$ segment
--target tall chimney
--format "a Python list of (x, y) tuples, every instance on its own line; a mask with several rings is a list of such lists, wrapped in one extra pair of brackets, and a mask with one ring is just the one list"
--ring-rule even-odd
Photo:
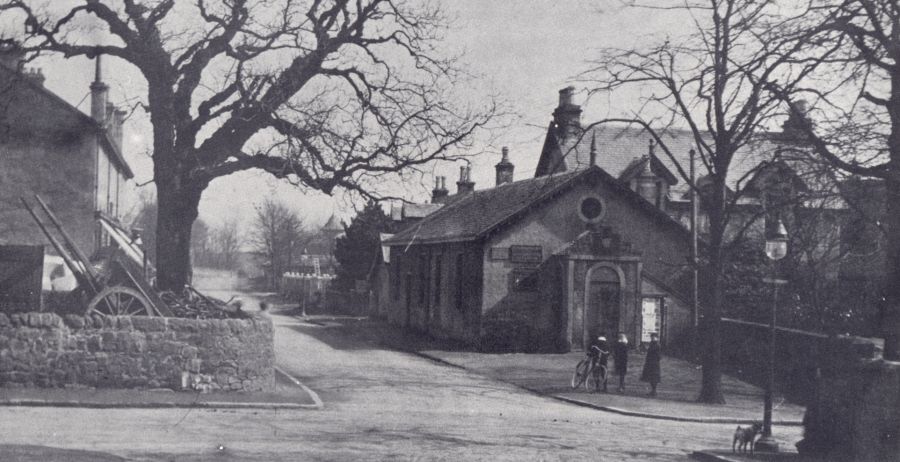
[(113, 118), (112, 120), (115, 127), (115, 133), (114, 140), (117, 144), (120, 150), (124, 149), (123, 148), (124, 126), (124, 122), (127, 115), (127, 111), (117, 108), (113, 113)]
[(91, 117), (96, 121), (102, 125), (106, 123), (107, 109), (108, 91), (109, 87), (102, 81), (102, 71), (101, 56), (99, 53), (95, 58), (95, 80), (90, 84), (91, 96)]
[(496, 186), (499, 186), (503, 184), (512, 182), (513, 180), (514, 164), (511, 163), (508, 158), (508, 147), (502, 147), (502, 158), (500, 162), (495, 165), (496, 175)]
[(783, 137), (791, 140), (800, 141), (805, 141), (808, 137), (808, 130), (812, 128), (812, 122), (808, 113), (808, 103), (804, 100), (799, 100), (794, 104), (794, 108), (791, 110), (787, 120), (782, 124), (783, 132)]
[(475, 183), (471, 181), (470, 176), (470, 167), (466, 166), (460, 166), (460, 178), (457, 182), (457, 194), (463, 194), (473, 192)]
[(449, 193), (445, 185), (445, 177), (441, 176), (437, 176), (435, 179), (435, 186), (432, 192), (432, 203), (442, 203)]
[(559, 106), (553, 111), (553, 116), (559, 138), (565, 138), (569, 136), (580, 134), (581, 126), (580, 122), (582, 110), (580, 106), (573, 103), (575, 87), (569, 86), (559, 91)]

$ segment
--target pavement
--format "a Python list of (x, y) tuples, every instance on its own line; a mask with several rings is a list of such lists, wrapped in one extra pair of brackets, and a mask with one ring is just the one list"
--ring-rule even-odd
[[(695, 402), (700, 387), (701, 369), (696, 365), (681, 359), (665, 356), (661, 363), (662, 380), (656, 397), (648, 397), (649, 385), (639, 380), (644, 360), (643, 353), (633, 352), (630, 356), (625, 392), (617, 392), (617, 376), (610, 375), (608, 393), (591, 393), (584, 389), (571, 390), (570, 379), (575, 366), (583, 357), (583, 353), (543, 354), (523, 353), (495, 354), (467, 351), (460, 345), (406, 332), (380, 321), (361, 318), (310, 316), (304, 322), (325, 325), (342, 325), (358, 334), (377, 337), (382, 344), (514, 385), (535, 393), (574, 404), (629, 416), (686, 422), (730, 424), (748, 424), (762, 420), (763, 390), (728, 375), (723, 376), (723, 390), (728, 404), (712, 405)], [(805, 408), (776, 395), (772, 422), (777, 426), (801, 426)]]

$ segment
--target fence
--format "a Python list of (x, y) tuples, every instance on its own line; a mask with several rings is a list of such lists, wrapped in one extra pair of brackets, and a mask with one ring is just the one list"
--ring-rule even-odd
[(328, 298), (329, 289), (335, 276), (327, 274), (318, 275), (307, 273), (295, 273), (291, 272), (282, 274), (280, 289), (281, 295), (288, 300), (294, 300), (298, 302), (302, 310), (312, 312), (321, 311), (326, 305)]

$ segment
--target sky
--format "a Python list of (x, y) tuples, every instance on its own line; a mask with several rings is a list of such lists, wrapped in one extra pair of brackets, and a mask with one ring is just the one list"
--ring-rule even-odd
[[(515, 180), (533, 176), (547, 126), (558, 100), (558, 91), (572, 83), (579, 92), (575, 102), (584, 103), (586, 84), (578, 82), (577, 74), (585, 69), (587, 60), (602, 47), (630, 47), (644, 40), (655, 40), (668, 31), (678, 31), (678, 22), (671, 12), (623, 9), (617, 0), (511, 0), (495, 1), (473, 0), (444, 0), (441, 4), (453, 21), (441, 45), (450, 53), (463, 53), (461, 64), (478, 79), (471, 91), (477, 97), (493, 93), (506, 103), (515, 117), (509, 127), (493, 134), (491, 142), (484, 141), (482, 154), (472, 159), (472, 173), (477, 189), (491, 187), (494, 183), (494, 165), (499, 161), (501, 146), (509, 146), (511, 161), (516, 165)], [(200, 207), (200, 218), (213, 225), (236, 217), (246, 225), (253, 215), (255, 206), (267, 197), (277, 197), (297, 211), (310, 228), (323, 224), (333, 212), (345, 220), (353, 216), (355, 206), (340, 192), (333, 197), (301, 190), (260, 172), (249, 171), (214, 180), (204, 193)], [(42, 58), (32, 66), (41, 67), (47, 79), (45, 86), (85, 112), (89, 111), (89, 85), (93, 77), (93, 63), (85, 59)], [(135, 173), (136, 195), (147, 195), (152, 174), (150, 127), (146, 115), (138, 108), (125, 126), (125, 154)], [(140, 75), (126, 63), (107, 58), (104, 62), (104, 79), (110, 86), (110, 102), (133, 106), (140, 92)], [(602, 98), (593, 98), (584, 105), (583, 121), (627, 114), (635, 109), (635, 96), (626, 93)], [(428, 200), (431, 178), (405, 186), (405, 198), (422, 202)], [(462, 164), (443, 163), (431, 167), (432, 175), (445, 175), (452, 192)], [(646, 31), (656, 31), (652, 38)]]

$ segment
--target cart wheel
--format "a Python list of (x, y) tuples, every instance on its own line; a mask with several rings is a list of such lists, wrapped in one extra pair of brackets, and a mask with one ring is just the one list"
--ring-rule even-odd
[(112, 286), (103, 289), (94, 297), (89, 302), (86, 315), (95, 314), (115, 316), (153, 315), (150, 303), (146, 298), (137, 291), (128, 287), (120, 286)]

